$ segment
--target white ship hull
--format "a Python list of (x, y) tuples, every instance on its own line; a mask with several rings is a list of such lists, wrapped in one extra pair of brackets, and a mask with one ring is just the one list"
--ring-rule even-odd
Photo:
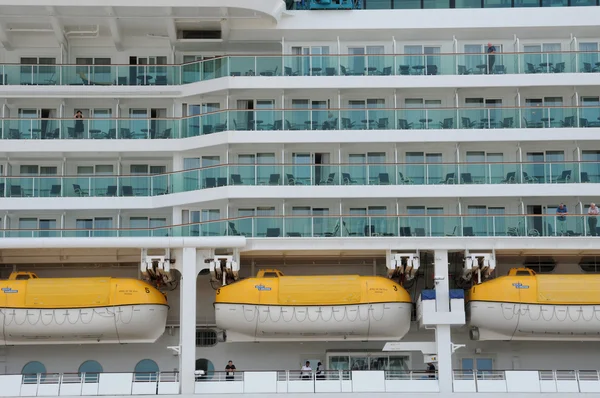
[(477, 329), (471, 337), (476, 340), (544, 340), (577, 341), (600, 341), (600, 306), (590, 305), (548, 305), (490, 302), (470, 302), (467, 306), (468, 322), (469, 326)]
[(215, 313), (217, 326), (226, 330), (228, 342), (260, 341), (334, 341), (399, 340), (409, 331), (411, 317), (411, 303), (384, 303), (338, 306), (268, 306), (245, 304), (215, 304)]
[(165, 328), (168, 310), (168, 306), (162, 305), (131, 305), (124, 306), (72, 309), (0, 309), (0, 323), (3, 327), (0, 337), (0, 345), (78, 344), (107, 343), (153, 343), (163, 334)]

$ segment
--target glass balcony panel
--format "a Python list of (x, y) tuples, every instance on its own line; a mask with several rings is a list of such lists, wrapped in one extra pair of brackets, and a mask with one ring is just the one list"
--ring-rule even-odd
[[(575, 111), (579, 110), (578, 127), (600, 127), (600, 107), (582, 107), (578, 109), (576, 108), (572, 108), (573, 112), (572, 116), (576, 117)], [(568, 127), (572, 127), (571, 125), (567, 125)]]
[(341, 237), (340, 216), (331, 216), (327, 217), (313, 216), (312, 219), (313, 236), (318, 237)]
[(255, 218), (253, 227), (254, 237), (265, 237), (269, 238), (282, 237), (283, 235), (283, 218), (278, 216), (269, 217), (267, 216), (260, 216)]
[(395, 121), (395, 110), (389, 109), (366, 109), (366, 116), (365, 120), (361, 120), (360, 123), (365, 124), (364, 128), (367, 129), (382, 130), (393, 129)]
[(307, 56), (297, 55), (284, 55), (283, 76), (306, 76), (310, 74), (311, 57), (306, 55)]
[(517, 175), (517, 183), (543, 183), (550, 182), (550, 176), (548, 175), (549, 167), (548, 169), (544, 163), (522, 163), (521, 168), (522, 172), (521, 175)]
[(314, 165), (314, 178), (315, 184), (322, 185), (339, 185), (341, 177), (341, 170), (339, 165)]
[(315, 185), (314, 166), (310, 164), (297, 164), (289, 165), (289, 164), (284, 166), (285, 172), (284, 185)]
[(227, 221), (210, 221), (197, 224), (196, 225), (197, 228), (192, 230), (196, 233), (198, 234), (192, 236), (223, 236), (227, 235), (228, 225)]
[(229, 165), (229, 185), (243, 185), (250, 186), (257, 185), (257, 168), (261, 166), (252, 164), (250, 165), (237, 164), (233, 165)]
[(254, 130), (270, 130), (268, 131), (276, 130), (276, 120), (279, 128), (282, 118), (282, 111), (273, 109), (266, 109), (262, 110), (255, 110), (254, 113), (253, 118), (250, 122)]
[(342, 237), (361, 237), (365, 236), (366, 229), (368, 217), (356, 217), (344, 216), (343, 219), (344, 222), (342, 230)]
[(368, 185), (369, 181), (368, 175), (367, 164), (344, 164), (340, 166), (341, 182), (342, 185)]
[(380, 55), (370, 54), (366, 56), (366, 74), (372, 76), (385, 76), (394, 75), (394, 55)]
[(577, 53), (577, 57), (579, 61), (578, 68), (575, 72), (588, 73), (594, 73), (600, 71), (600, 56), (598, 51), (583, 51)]
[(219, 57), (202, 61), (201, 74), (201, 80), (209, 80), (224, 77), (229, 75), (229, 71), (228, 71), (230, 67), (229, 62), (229, 57)]
[(389, 237), (398, 235), (398, 217), (394, 216), (393, 217), (385, 216), (379, 217), (369, 216), (364, 231), (364, 236), (385, 236)]
[(215, 112), (201, 115), (201, 119), (200, 130), (202, 135), (210, 134), (217, 132), (222, 132), (228, 130), (233, 130), (235, 129), (233, 125), (228, 119), (228, 112), (220, 111), (222, 112)]
[(392, 164), (375, 163), (367, 164), (367, 173), (368, 181), (369, 185), (394, 185), (397, 183), (396, 166)]
[(600, 183), (600, 163), (596, 162), (584, 162), (580, 164), (581, 171), (580, 176), (580, 181), (583, 183)]
[(313, 223), (311, 217), (286, 217), (284, 221), (286, 234), (287, 237), (313, 237)]
[(152, 176), (148, 175), (131, 175), (129, 176), (122, 176), (119, 178), (120, 188), (119, 186), (120, 196), (150, 196), (151, 193), (150, 188)]
[(401, 216), (398, 218), (399, 232), (399, 236), (403, 237), (422, 236), (431, 236), (431, 232), (430, 228), (429, 217), (423, 216)]
[(230, 56), (229, 59), (229, 72), (231, 76), (253, 76), (258, 75), (257, 71), (258, 65), (258, 57), (248, 56)]
[(461, 129), (486, 129), (509, 128), (519, 128), (519, 113), (517, 108), (459, 108), (459, 124)]
[(339, 55), (340, 64), (340, 68), (339, 75), (350, 76), (364, 76), (366, 73), (366, 68), (367, 64), (366, 59), (366, 55)]
[(158, 175), (152, 175), (150, 178), (150, 185), (149, 192), (152, 196), (165, 195), (163, 194), (174, 193), (170, 189), (170, 179), (173, 174), (162, 174)]
[(181, 65), (181, 80), (182, 84), (187, 84), (197, 82), (201, 80), (201, 68), (202, 62), (200, 61), (192, 62)]
[(181, 137), (184, 138), (193, 137), (201, 135), (202, 121), (202, 117), (199, 115), (194, 115), (196, 116), (187, 117), (181, 120)]
[(265, 76), (269, 77), (274, 76), (280, 76), (283, 74), (282, 69), (283, 60), (282, 56), (257, 56), (256, 59), (256, 70), (258, 76)]
[(230, 220), (228, 223), (228, 234), (234, 236), (245, 236), (250, 237), (254, 236), (254, 217), (244, 217), (242, 218), (238, 218), (234, 220)]
[(345, 109), (340, 111), (340, 115), (341, 121), (340, 129), (345, 130), (365, 130), (369, 128), (369, 124), (367, 118), (367, 109), (355, 109), (353, 110)]

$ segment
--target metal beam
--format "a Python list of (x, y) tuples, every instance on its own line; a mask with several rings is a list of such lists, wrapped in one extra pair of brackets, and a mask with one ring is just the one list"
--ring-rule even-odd
[(221, 26), (221, 33), (222, 31), (221, 37), (223, 41), (227, 41), (229, 37), (230, 31), (230, 25), (228, 12), (228, 8), (224, 7), (221, 7), (220, 10), (221, 17), (222, 17), (220, 22)]
[(50, 21), (55, 37), (59, 44), (61, 44), (66, 47), (67, 45), (67, 40), (64, 34), (64, 31), (62, 25), (57, 17), (57, 13), (55, 7), (51, 6), (47, 6), (46, 9), (49, 13)]
[(109, 6), (104, 8), (109, 16), (108, 23), (109, 27), (114, 44), (117, 51), (123, 51), (122, 40), (121, 32), (117, 17), (113, 7)]
[(0, 41), (2, 44), (5, 50), (9, 51), (13, 51), (13, 46), (12, 46), (9, 33), (6, 30), (4, 22), (0, 22)]
[(175, 45), (177, 41), (177, 33), (175, 21), (173, 15), (173, 11), (172, 7), (167, 7), (166, 9), (167, 17), (165, 20), (167, 32), (171, 45), (171, 46), (175, 46)]

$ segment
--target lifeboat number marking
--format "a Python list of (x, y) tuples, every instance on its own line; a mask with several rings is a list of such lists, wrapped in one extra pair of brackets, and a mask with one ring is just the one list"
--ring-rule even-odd
[(267, 287), (261, 284), (257, 285), (255, 285), (255, 288), (260, 291), (271, 291), (271, 287)]
[(12, 288), (8, 287), (0, 289), (6, 294), (17, 293), (18, 293), (18, 290), (13, 290)]
[(522, 283), (518, 282), (517, 283), (513, 283), (512, 286), (513, 286), (517, 289), (529, 289), (529, 285), (523, 285)]

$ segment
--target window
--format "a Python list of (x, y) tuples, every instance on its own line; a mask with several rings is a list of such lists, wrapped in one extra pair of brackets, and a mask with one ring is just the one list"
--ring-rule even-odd
[(21, 57), (20, 61), (21, 65), (20, 70), (20, 84), (56, 84), (56, 58), (46, 57)]
[(38, 375), (45, 374), (46, 370), (45, 366), (41, 362), (35, 361), (31, 361), (26, 364), (22, 369), (21, 373), (23, 376), (23, 384), (36, 384), (37, 382)]
[(196, 347), (211, 347), (217, 345), (217, 335), (215, 331), (211, 329), (196, 329)]
[(130, 232), (130, 236), (167, 236), (169, 231), (165, 227), (167, 223), (166, 218), (159, 218), (137, 217), (131, 217), (129, 226), (132, 230)]
[(290, 69), (285, 72), (286, 74), (304, 76), (310, 75), (311, 73), (320, 74), (328, 67), (335, 67), (334, 62), (331, 57), (325, 56), (329, 54), (329, 46), (313, 46), (311, 47), (292, 47), (292, 54), (297, 55), (307, 55), (303, 57), (293, 57), (291, 63), (292, 65)]
[(159, 373), (159, 368), (155, 361), (148, 359), (143, 359), (137, 363), (134, 369), (134, 382), (152, 382), (156, 381)]
[(114, 234), (114, 231), (111, 231), (112, 225), (112, 218), (108, 217), (97, 217), (93, 219), (76, 219), (76, 233), (78, 237), (103, 236), (110, 236)]
[(84, 378), (83, 383), (99, 383), (99, 373), (103, 373), (103, 368), (97, 361), (93, 360), (89, 360), (82, 363), (79, 367), (78, 372), (81, 377), (83, 373)]
[(556, 267), (556, 263), (552, 257), (545, 257), (539, 256), (541, 257), (526, 257), (524, 261), (523, 266), (530, 269), (539, 274), (544, 273), (552, 273)]
[(481, 358), (461, 358), (461, 366), (462, 370), (467, 371), (477, 371), (478, 373), (482, 371), (491, 371), (493, 368), (493, 358)]
[(600, 273), (600, 258), (595, 256), (593, 257), (582, 257), (579, 263), (579, 266), (584, 273)]
[(205, 379), (211, 380), (214, 375), (214, 367), (213, 363), (209, 360), (207, 359), (201, 358), (196, 360), (195, 366), (195, 370), (200, 370), (204, 371), (204, 376), (202, 376), (203, 381)]
[(437, 75), (441, 66), (441, 59), (439, 55), (441, 51), (441, 47), (437, 46), (405, 45), (404, 50), (405, 55), (403, 63), (409, 66), (409, 74), (416, 74)]

